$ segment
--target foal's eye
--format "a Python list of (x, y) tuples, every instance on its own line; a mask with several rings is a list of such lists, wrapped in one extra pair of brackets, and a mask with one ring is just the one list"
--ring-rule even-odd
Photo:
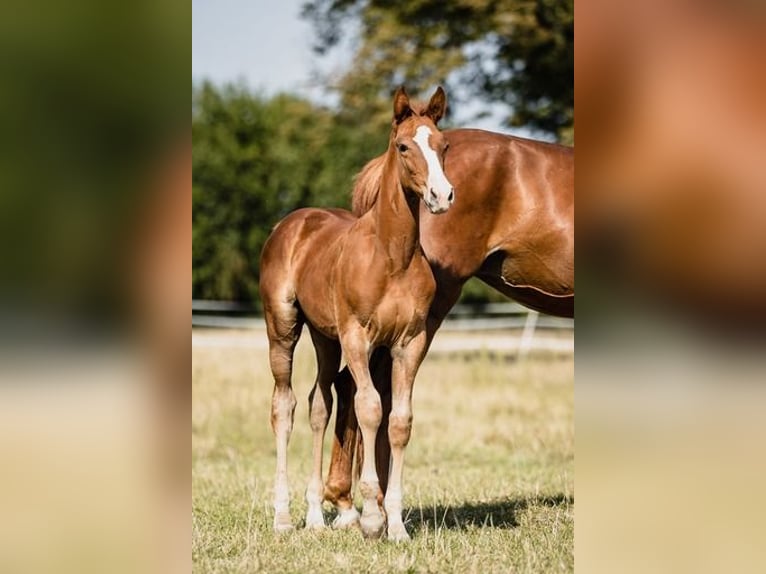
[(399, 144), (398, 147), (399, 152), (401, 153), (405, 153), (409, 149), (407, 145), (405, 144)]

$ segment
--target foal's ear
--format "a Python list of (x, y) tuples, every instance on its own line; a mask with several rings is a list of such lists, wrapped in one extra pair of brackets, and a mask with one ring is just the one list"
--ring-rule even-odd
[(400, 86), (395, 92), (393, 104), (394, 110), (394, 120), (397, 125), (410, 116), (413, 112), (410, 106), (409, 98), (405, 90), (404, 86)]
[(442, 87), (439, 86), (430, 99), (425, 115), (431, 118), (436, 125), (443, 116), (446, 110), (446, 95)]

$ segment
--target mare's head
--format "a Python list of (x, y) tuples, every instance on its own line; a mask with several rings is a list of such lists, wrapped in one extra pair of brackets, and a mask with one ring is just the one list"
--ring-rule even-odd
[(437, 89), (426, 106), (422, 108), (412, 108), (404, 87), (399, 87), (395, 93), (393, 103), (394, 111), (393, 126), (389, 152), (396, 154), (400, 182), (405, 191), (413, 193), (422, 199), (431, 213), (444, 213), (454, 201), (454, 189), (444, 173), (444, 157), (447, 147), (446, 139), (436, 126), (444, 114), (446, 107), (446, 96), (441, 86)]

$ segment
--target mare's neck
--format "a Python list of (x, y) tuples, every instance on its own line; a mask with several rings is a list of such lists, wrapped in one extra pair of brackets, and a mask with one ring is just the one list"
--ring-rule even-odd
[(402, 187), (398, 174), (397, 157), (394, 146), (390, 144), (385, 161), (378, 201), (375, 204), (376, 233), (380, 240), (393, 265), (393, 271), (402, 270), (408, 268), (414, 257), (420, 254), (419, 235), (419, 198), (413, 194), (407, 194)]

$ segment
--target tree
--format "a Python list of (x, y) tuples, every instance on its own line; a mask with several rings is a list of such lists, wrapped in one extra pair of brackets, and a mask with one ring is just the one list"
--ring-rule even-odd
[(261, 249), (273, 226), (288, 213), (300, 207), (349, 206), (353, 177), (368, 160), (384, 151), (388, 134), (387, 127), (373, 129), (364, 118), (346, 117), (297, 97), (284, 94), (266, 98), (251, 94), (244, 87), (230, 86), (220, 89), (206, 82), (193, 90), (192, 128), (193, 136), (193, 297), (198, 298), (223, 299), (258, 303), (258, 263)]
[(445, 84), (453, 101), (475, 98), (507, 106), (508, 112), (506, 121), (509, 126), (524, 126), (554, 135), (567, 144), (573, 141), (574, 101), (573, 78), (573, 0), (411, 0), (407, 2), (384, 2), (380, 0), (312, 0), (304, 4), (303, 15), (313, 24), (316, 34), (315, 51), (323, 56), (350, 38), (354, 53), (350, 67), (337, 78), (326, 78), (328, 87), (339, 94), (343, 105), (352, 109), (365, 109), (382, 118), (392, 87), (405, 82), (412, 93), (425, 92), (437, 84)]

